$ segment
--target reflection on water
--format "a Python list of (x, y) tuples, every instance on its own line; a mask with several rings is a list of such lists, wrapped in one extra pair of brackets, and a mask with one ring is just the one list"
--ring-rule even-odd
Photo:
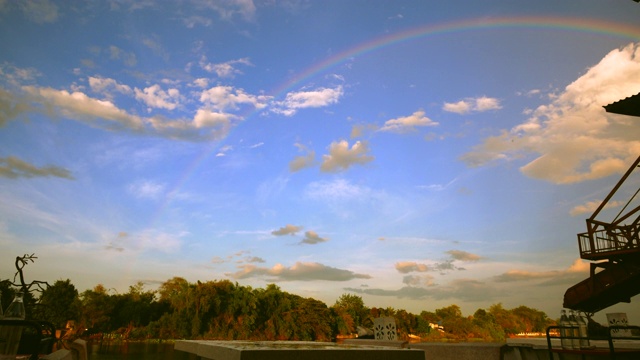
[(174, 351), (174, 343), (126, 342), (97, 342), (89, 344), (88, 349), (90, 360), (121, 360), (125, 359), (138, 360), (196, 360), (197, 356), (179, 351)]

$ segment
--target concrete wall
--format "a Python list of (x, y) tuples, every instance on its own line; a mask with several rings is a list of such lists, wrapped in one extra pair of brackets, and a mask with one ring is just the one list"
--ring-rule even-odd
[(410, 343), (408, 347), (412, 349), (422, 349), (425, 353), (425, 360), (476, 360), (480, 359), (493, 360), (499, 360), (503, 359), (503, 354), (506, 347), (505, 343)]

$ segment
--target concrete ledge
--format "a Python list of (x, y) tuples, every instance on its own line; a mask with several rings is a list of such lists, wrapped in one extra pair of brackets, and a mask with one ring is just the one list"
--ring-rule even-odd
[(88, 360), (87, 344), (85, 340), (80, 339), (76, 339), (71, 345), (71, 350), (75, 352), (74, 356), (75, 355), (77, 355), (77, 360)]
[(474, 360), (478, 359), (489, 360), (501, 360), (506, 349), (506, 343), (424, 343), (409, 343), (409, 349), (420, 349), (424, 351), (425, 355), (425, 360)]
[(88, 355), (86, 341), (81, 339), (76, 339), (70, 346), (70, 350), (65, 349), (61, 349), (54, 352), (50, 354), (44, 355), (40, 357), (41, 359), (52, 360), (88, 360)]
[(407, 341), (394, 341), (386, 340), (364, 339), (345, 339), (342, 343), (346, 345), (379, 346), (395, 348), (406, 348), (408, 343)]
[(324, 342), (308, 342), (286, 341), (267, 342), (261, 341), (256, 342), (248, 341), (198, 341), (178, 340), (173, 349), (194, 354), (204, 359), (219, 360), (324, 360), (328, 359), (337, 360), (425, 360), (424, 352), (418, 349), (414, 350), (376, 346), (349, 345)]
[(62, 349), (49, 354), (45, 355), (41, 357), (41, 359), (52, 360), (74, 360), (72, 351), (64, 349)]

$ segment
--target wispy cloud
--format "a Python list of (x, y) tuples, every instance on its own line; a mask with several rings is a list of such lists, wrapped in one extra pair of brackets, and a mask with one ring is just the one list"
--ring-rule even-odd
[(355, 279), (368, 279), (372, 276), (364, 274), (359, 274), (349, 270), (335, 268), (314, 262), (296, 262), (292, 267), (285, 267), (284, 265), (278, 264), (270, 268), (263, 267), (259, 267), (249, 264), (242, 266), (240, 271), (233, 273), (227, 273), (226, 275), (236, 279), (243, 279), (257, 277), (265, 277), (272, 280), (283, 281), (316, 281), (320, 280), (327, 281), (347, 281)]
[(110, 78), (106, 78), (98, 76), (94, 77), (90, 76), (88, 79), (89, 85), (92, 91), (101, 95), (108, 99), (112, 99), (114, 95), (114, 92), (128, 95), (134, 93), (131, 87), (125, 84), (120, 84), (114, 79)]
[[(587, 213), (590, 214), (592, 213), (601, 205), (602, 201), (595, 200), (573, 207), (570, 211), (570, 215), (575, 216)], [(604, 207), (604, 209), (615, 208), (624, 205), (624, 202), (620, 201), (609, 201)]]
[(310, 198), (316, 200), (343, 201), (346, 200), (367, 198), (372, 194), (372, 190), (367, 187), (360, 186), (352, 184), (347, 180), (343, 179), (337, 179), (332, 181), (319, 181), (311, 183), (306, 187), (305, 194)]
[(423, 110), (419, 110), (408, 116), (387, 120), (384, 124), (380, 129), (380, 131), (401, 132), (413, 131), (418, 127), (437, 126), (439, 122), (436, 122), (425, 116), (425, 112)]
[(183, 241), (182, 238), (189, 234), (187, 232), (171, 233), (161, 231), (153, 229), (149, 229), (134, 233), (120, 232), (112, 239), (107, 241), (107, 244), (103, 247), (107, 250), (119, 252), (137, 252), (158, 251), (166, 253), (172, 253), (180, 249)]
[(570, 267), (564, 270), (536, 271), (520, 270), (516, 269), (510, 270), (502, 274), (495, 276), (494, 279), (497, 282), (515, 282), (537, 280), (549, 280), (553, 279), (556, 281), (563, 281), (567, 283), (572, 283), (578, 278), (588, 275), (590, 263), (582, 260), (583, 259), (576, 259)]
[(109, 54), (110, 59), (122, 61), (124, 64), (131, 67), (137, 65), (137, 58), (134, 53), (128, 52), (116, 46), (112, 45), (106, 50)]
[(448, 254), (455, 260), (470, 262), (473, 262), (478, 261), (483, 258), (482, 257), (478, 255), (470, 253), (465, 251), (459, 250), (450, 250), (446, 252)]
[(230, 1), (225, 1), (221, 2), (215, 1), (200, 1), (196, 2), (196, 5), (201, 8), (214, 10), (219, 15), (221, 19), (228, 21), (232, 20), (237, 16), (239, 16), (246, 21), (250, 21), (254, 19), (256, 11), (256, 6), (252, 0), (232, 0)]
[(235, 66), (237, 65), (254, 66), (248, 58), (243, 58), (229, 61), (221, 63), (211, 63), (207, 61), (206, 57), (203, 56), (200, 61), (199, 64), (202, 69), (210, 73), (214, 73), (220, 78), (232, 78), (243, 73)]
[(51, 165), (39, 167), (13, 156), (7, 157), (0, 157), (0, 177), (11, 178), (9, 179), (42, 177), (58, 177), (73, 180), (74, 178), (69, 170), (56, 166)]
[(421, 272), (427, 272), (431, 270), (428, 265), (415, 262), (411, 261), (405, 261), (401, 262), (397, 262), (395, 265), (396, 271), (397, 269), (400, 273)]
[(59, 15), (59, 10), (56, 4), (48, 0), (27, 0), (15, 3), (22, 11), (28, 19), (39, 24), (50, 23), (57, 22)]
[(213, 20), (209, 18), (201, 16), (193, 15), (194, 16), (190, 16), (183, 18), (183, 23), (189, 28), (193, 28), (199, 25), (202, 26), (207, 27), (212, 25), (213, 24)]
[(409, 286), (428, 287), (436, 285), (434, 277), (430, 275), (407, 275), (403, 277), (402, 283)]
[(289, 170), (292, 172), (296, 172), (301, 170), (305, 168), (311, 167), (315, 165), (315, 151), (309, 149), (305, 146), (296, 142), (295, 146), (302, 152), (307, 153), (304, 155), (295, 156), (293, 160), (289, 164)]
[(467, 98), (454, 103), (445, 103), (442, 108), (444, 111), (456, 113), (461, 114), (465, 114), (473, 112), (483, 112), (491, 110), (497, 110), (502, 108), (499, 100), (495, 98), (486, 97), (486, 96), (475, 98)]
[(275, 236), (294, 235), (303, 229), (303, 227), (289, 224), (287, 224), (287, 225), (271, 232), (271, 234)]
[(165, 192), (165, 185), (163, 184), (148, 180), (142, 180), (129, 185), (128, 189), (130, 193), (139, 198), (153, 199), (156, 200), (160, 198)]
[[(343, 290), (359, 293), (379, 296), (396, 297), (400, 299), (408, 298), (414, 300), (422, 300), (431, 298), (437, 300), (448, 300), (453, 299), (458, 300), (475, 302), (482, 301), (490, 301), (498, 298), (499, 294), (495, 287), (488, 283), (483, 281), (471, 279), (456, 279), (445, 285), (435, 285), (427, 278), (421, 282), (423, 286), (406, 286), (396, 290), (388, 290), (377, 288), (369, 288), (365, 289), (357, 288), (346, 288)], [(413, 281), (415, 279), (409, 278), (405, 278), (405, 283)]]
[(395, 267), (397, 271), (404, 274), (414, 272), (439, 272), (442, 274), (455, 270), (465, 270), (465, 269), (454, 264), (454, 261), (471, 262), (476, 262), (482, 259), (481, 256), (460, 250), (450, 250), (445, 252), (451, 258), (439, 262), (435, 262), (430, 264), (420, 263), (413, 261), (401, 261), (396, 263)]

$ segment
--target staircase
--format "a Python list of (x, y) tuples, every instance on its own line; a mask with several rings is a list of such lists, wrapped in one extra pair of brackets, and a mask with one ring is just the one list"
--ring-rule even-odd
[(587, 232), (578, 234), (579, 249), (581, 258), (592, 262), (590, 266), (590, 277), (569, 288), (564, 295), (564, 307), (588, 313), (594, 313), (620, 302), (630, 302), (633, 296), (640, 294), (640, 205), (627, 210), (636, 196), (640, 193), (640, 187), (614, 219), (610, 222), (605, 222), (595, 219), (629, 176), (640, 164), (640, 156), (638, 158), (612, 190), (599, 207), (587, 221)]

